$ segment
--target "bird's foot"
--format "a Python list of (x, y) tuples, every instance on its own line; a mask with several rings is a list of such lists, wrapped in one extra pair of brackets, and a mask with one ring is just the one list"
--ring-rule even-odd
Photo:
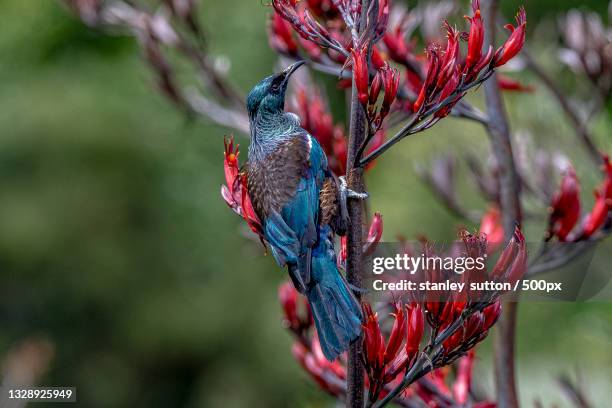
[(364, 200), (368, 198), (369, 196), (367, 192), (361, 192), (363, 193), (356, 192), (348, 188), (348, 184), (345, 176), (341, 176), (339, 177), (340, 183), (340, 192), (341, 196), (344, 192), (344, 197), (349, 198), (360, 200)]
[(348, 226), (350, 222), (347, 205), (348, 199), (354, 199), (363, 200), (368, 198), (368, 194), (364, 192), (365, 193), (359, 193), (352, 190), (348, 188), (348, 184), (344, 175), (339, 177), (340, 215), (344, 226)]

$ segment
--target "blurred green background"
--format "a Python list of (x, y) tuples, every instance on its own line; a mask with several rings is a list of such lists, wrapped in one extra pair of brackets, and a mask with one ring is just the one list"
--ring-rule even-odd
[[(320, 393), (290, 355), (290, 336), (281, 328), (276, 286), (285, 277), (256, 242), (244, 238), (244, 223), (228, 209), (218, 193), (222, 178), (222, 137), (229, 130), (185, 118), (155, 91), (153, 82), (132, 39), (108, 36), (84, 27), (54, 1), (1, 0), (0, 37), (0, 357), (26, 338), (48, 339), (56, 352), (40, 384), (77, 386), (80, 407), (330, 407), (333, 401)], [(554, 383), (556, 374), (581, 370), (588, 393), (603, 407), (610, 400), (612, 315), (611, 304), (522, 304), (519, 325), (519, 385), (526, 403), (537, 397), (566, 406)], [(432, 130), (398, 146), (367, 175), (373, 208), (385, 216), (385, 239), (425, 233), (436, 239), (452, 239), (457, 223), (416, 178), (412, 166), (447, 150), (481, 152), (487, 139), (479, 126), (450, 118)], [(272, 69), (276, 56), (267, 46), (266, 23), (269, 8), (254, 0), (202, 1), (201, 15), (213, 51), (233, 61), (229, 75), (244, 92)], [(585, 197), (599, 177), (577, 147), (571, 131), (544, 90), (527, 75), (522, 78), (539, 88), (535, 94), (507, 96), (515, 130), (529, 130), (540, 144), (569, 152), (585, 182)], [(578, 3), (605, 11), (605, 1), (526, 1), (531, 27), (548, 19)], [(480, 349), (479, 380), (491, 392), (489, 339)], [(600, 145), (610, 152), (611, 118), (603, 117), (594, 124)], [(546, 65), (557, 70), (543, 27), (532, 45), (544, 55)], [(466, 183), (464, 194), (467, 202), (484, 206)], [(516, 9), (518, 2), (505, 1), (507, 10)], [(481, 90), (470, 98), (478, 105)]]

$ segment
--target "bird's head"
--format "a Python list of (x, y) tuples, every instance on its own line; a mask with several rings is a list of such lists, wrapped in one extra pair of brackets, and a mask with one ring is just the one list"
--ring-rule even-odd
[(265, 78), (253, 87), (247, 97), (247, 108), (250, 118), (255, 118), (258, 112), (277, 113), (281, 113), (284, 109), (284, 104), (285, 94), (290, 76), (305, 62), (303, 61), (298, 61), (280, 72)]

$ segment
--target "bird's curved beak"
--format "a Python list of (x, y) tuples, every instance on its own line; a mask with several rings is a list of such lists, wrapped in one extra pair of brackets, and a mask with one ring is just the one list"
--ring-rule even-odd
[(299, 68), (306, 63), (304, 62), (306, 61), (300, 60), (287, 67), (286, 69), (282, 71), (282, 75), (284, 76), (284, 81), (286, 84), (288, 80), (293, 73)]

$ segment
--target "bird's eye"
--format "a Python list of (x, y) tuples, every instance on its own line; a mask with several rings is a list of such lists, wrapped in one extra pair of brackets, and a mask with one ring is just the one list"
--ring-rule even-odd
[(279, 84), (275, 82), (276, 83), (272, 83), (271, 87), (271, 91), (275, 92), (279, 90), (280, 86), (280, 84)]

